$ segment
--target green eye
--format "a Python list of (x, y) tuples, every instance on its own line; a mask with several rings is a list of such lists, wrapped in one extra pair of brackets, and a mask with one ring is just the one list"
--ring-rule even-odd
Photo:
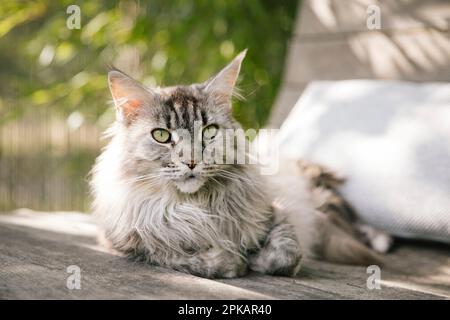
[(157, 142), (162, 143), (166, 143), (170, 142), (171, 138), (171, 136), (170, 132), (164, 129), (162, 129), (158, 128), (151, 131), (152, 136)]
[(209, 140), (214, 138), (217, 135), (218, 131), (218, 126), (214, 124), (210, 125), (209, 125), (203, 129), (203, 139)]

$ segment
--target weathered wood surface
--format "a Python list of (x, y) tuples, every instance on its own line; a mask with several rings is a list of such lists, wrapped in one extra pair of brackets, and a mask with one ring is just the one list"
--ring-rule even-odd
[[(210, 299), (450, 299), (450, 256), (448, 247), (435, 244), (402, 244), (387, 258), (388, 266), (381, 269), (381, 289), (369, 290), (366, 285), (367, 277), (366, 268), (332, 264), (316, 261), (306, 261), (298, 277), (294, 278), (273, 277), (252, 273), (241, 279), (215, 280), (204, 279), (162, 268), (129, 261), (125, 258), (108, 253), (96, 244), (95, 235), (96, 229), (89, 215), (77, 213), (40, 213), (27, 210), (19, 210), (11, 214), (0, 214), (0, 299)], [(69, 265), (78, 265), (81, 269), (81, 289), (68, 289), (66, 285), (67, 279), (71, 274), (66, 272)]]

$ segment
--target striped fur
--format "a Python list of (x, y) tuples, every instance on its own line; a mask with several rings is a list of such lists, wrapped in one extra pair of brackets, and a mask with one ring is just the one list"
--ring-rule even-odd
[[(332, 185), (320, 185), (322, 180), (303, 172), (296, 176), (290, 171), (285, 175), (262, 177), (256, 166), (247, 164), (222, 164), (194, 158), (195, 151), (183, 153), (179, 161), (174, 161), (173, 152), (180, 146), (190, 147), (191, 140), (178, 138), (177, 132), (182, 129), (197, 137), (196, 126), (205, 127), (214, 123), (220, 129), (241, 129), (231, 114), (231, 98), (245, 51), (211, 79), (201, 84), (163, 88), (146, 88), (118, 70), (112, 70), (109, 75), (110, 86), (117, 113), (117, 119), (107, 133), (111, 140), (98, 159), (92, 173), (91, 187), (93, 196), (93, 210), (108, 246), (113, 249), (140, 260), (205, 277), (236, 277), (244, 275), (249, 269), (269, 274), (293, 276), (299, 271), (302, 257), (306, 255), (317, 256), (340, 262), (366, 262), (377, 257), (356, 240), (341, 226), (329, 217), (345, 216), (348, 210), (347, 204), (327, 188)], [(202, 153), (211, 146), (224, 153), (235, 151), (234, 147), (224, 146), (218, 138), (202, 142)], [(166, 143), (157, 142), (150, 134), (157, 127), (171, 132), (171, 140)], [(349, 252), (340, 244), (348, 244)], [(347, 221), (340, 218), (335, 221)]]

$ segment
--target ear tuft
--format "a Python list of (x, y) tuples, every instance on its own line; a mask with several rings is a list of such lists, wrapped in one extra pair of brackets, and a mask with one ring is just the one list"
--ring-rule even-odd
[(134, 119), (142, 106), (152, 100), (152, 92), (148, 90), (138, 82), (127, 75), (115, 69), (114, 69), (108, 73), (108, 80), (109, 86), (117, 112), (117, 116), (119, 120), (124, 120), (128, 123)]
[(218, 73), (206, 82), (206, 91), (210, 92), (216, 99), (217, 104), (229, 104), (231, 100), (237, 79), (238, 78), (242, 62), (246, 55), (247, 49), (245, 49), (235, 57), (231, 63), (230, 63)]

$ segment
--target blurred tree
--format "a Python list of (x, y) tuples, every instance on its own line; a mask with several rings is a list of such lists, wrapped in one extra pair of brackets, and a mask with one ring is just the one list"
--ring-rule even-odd
[[(106, 102), (108, 98), (105, 64), (112, 63), (148, 85), (169, 85), (203, 81), (223, 66), (236, 54), (245, 48), (249, 50), (242, 72), (243, 77), (239, 85), (247, 101), (235, 101), (234, 110), (237, 119), (246, 127), (260, 128), (266, 121), (280, 82), (287, 42), (294, 22), (297, 0), (275, 1), (238, 0), (234, 1), (219, 0), (211, 1), (204, 0), (98, 1), (85, 1), (76, 3), (72, 0), (9, 1), (0, 2), (0, 112), (0, 121), (4, 122), (21, 116), (29, 110), (38, 110), (65, 115), (80, 115), (93, 121), (111, 119), (111, 110)], [(66, 25), (67, 6), (77, 3), (81, 10), (81, 29), (69, 30)]]

